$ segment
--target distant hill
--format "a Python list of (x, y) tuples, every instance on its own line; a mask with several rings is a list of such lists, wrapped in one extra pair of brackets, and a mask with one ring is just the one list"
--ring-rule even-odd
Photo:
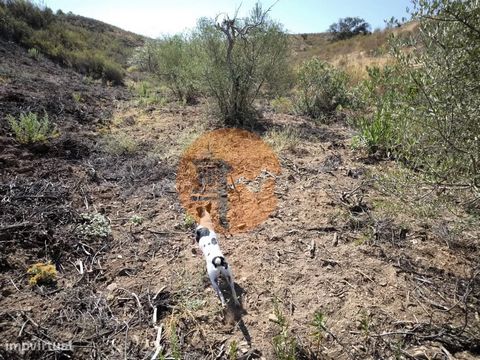
[(377, 31), (367, 35), (358, 35), (345, 40), (335, 41), (331, 41), (328, 33), (295, 34), (291, 36), (295, 62), (300, 63), (305, 60), (314, 57), (318, 57), (346, 70), (355, 79), (364, 76), (366, 66), (379, 65), (383, 65), (388, 62), (387, 45), (390, 35), (394, 33), (399, 34), (408, 35), (416, 31), (418, 23), (413, 22), (405, 24), (398, 28), (394, 28)]
[(145, 37), (132, 33), (96, 20), (87, 18), (70, 13), (66, 14), (59, 10), (55, 15), (48, 7), (40, 7), (29, 1), (19, 0), (0, 0), (0, 37), (6, 40), (15, 42), (31, 50), (31, 56), (43, 55), (63, 65), (71, 67), (82, 73), (95, 78), (102, 78), (117, 84), (123, 83), (124, 71), (128, 60), (134, 48), (143, 45)]

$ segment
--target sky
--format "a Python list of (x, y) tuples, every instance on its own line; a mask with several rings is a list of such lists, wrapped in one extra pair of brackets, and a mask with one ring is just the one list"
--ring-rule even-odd
[[(154, 38), (163, 35), (172, 34), (193, 28), (200, 17), (214, 17), (218, 14), (223, 13), (233, 14), (240, 5), (240, 16), (247, 14), (257, 0), (117, 0), (43, 0), (42, 3), (55, 11), (59, 9), (63, 11), (96, 19), (136, 33)], [(326, 31), (329, 25), (347, 16), (361, 17), (371, 24), (372, 29), (384, 27), (384, 20), (389, 19), (393, 16), (397, 18), (408, 17), (406, 9), (410, 4), (411, 0), (278, 0), (271, 10), (270, 17), (283, 24), (288, 33), (313, 33)], [(261, 0), (263, 7), (267, 8), (277, 0)]]

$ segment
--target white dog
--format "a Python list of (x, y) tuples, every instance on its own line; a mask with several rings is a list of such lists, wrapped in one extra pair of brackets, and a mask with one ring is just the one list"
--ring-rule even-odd
[(197, 208), (197, 212), (200, 218), (199, 224), (196, 229), (196, 240), (202, 251), (206, 260), (207, 269), (208, 275), (213, 287), (220, 299), (223, 307), (225, 304), (225, 299), (218, 285), (219, 274), (222, 274), (223, 276), (230, 285), (232, 296), (236, 305), (240, 305), (234, 286), (234, 281), (231, 268), (227, 262), (220, 249), (217, 235), (214, 230), (210, 214), (211, 204), (209, 203), (205, 208), (201, 207)]

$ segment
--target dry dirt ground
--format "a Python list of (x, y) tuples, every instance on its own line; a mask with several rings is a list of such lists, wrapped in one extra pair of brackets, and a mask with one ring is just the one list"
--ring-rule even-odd
[[(197, 136), (216, 127), (205, 104), (186, 107), (177, 104), (140, 106), (127, 89), (86, 83), (81, 76), (43, 60), (38, 63), (25, 57), (24, 51), (8, 44), (1, 44), (0, 141), (0, 359), (148, 359), (161, 346), (158, 358), (197, 359), (275, 359), (294, 351), (293, 359), (472, 359), (480, 357), (480, 284), (478, 215), (464, 210), (457, 189), (430, 186), (392, 162), (369, 156), (351, 148), (352, 131), (341, 123), (322, 125), (294, 116), (267, 112), (262, 122), (267, 130), (256, 130), (277, 151), (281, 172), (275, 175), (276, 209), (265, 222), (247, 232), (221, 235), (220, 244), (234, 271), (243, 308), (222, 309), (206, 275), (204, 261), (194, 242), (192, 222), (181, 206), (176, 186), (176, 174), (181, 155)], [(28, 111), (47, 111), (62, 133), (48, 145), (27, 147), (16, 144), (3, 120), (6, 114)], [(27, 270), (33, 263), (52, 261), (58, 272), (56, 284), (29, 286)], [(85, 214), (100, 214), (108, 219), (111, 233), (86, 236), (78, 231), (86, 223)], [(72, 343), (73, 350), (37, 349), (52, 343)], [(7, 344), (36, 344), (38, 348), (20, 352)], [(312, 326), (316, 312), (320, 325)]]

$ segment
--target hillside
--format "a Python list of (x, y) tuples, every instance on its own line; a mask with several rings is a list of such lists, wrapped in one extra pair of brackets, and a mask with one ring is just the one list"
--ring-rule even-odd
[[(81, 74), (86, 71), (51, 55), (31, 57), (30, 45), (60, 25), (68, 40), (65, 54), (94, 51), (86, 37), (97, 33), (101, 55), (123, 67), (122, 57), (143, 39), (98, 21), (60, 13), (45, 27), (28, 30), (20, 45), (0, 37), (0, 337), (0, 359), (214, 359), (218, 360), (419, 359), (472, 360), (480, 357), (480, 220), (476, 203), (465, 198), (465, 188), (449, 184), (429, 184), (419, 169), (412, 169), (379, 152), (370, 153), (355, 145), (356, 131), (347, 125), (348, 112), (341, 113), (329, 125), (289, 111), (274, 110), (265, 98), (259, 106), (264, 113), (255, 129), (223, 129), (209, 99), (200, 97), (194, 106), (174, 100), (164, 86), (130, 79), (126, 87)], [(196, 154), (206, 167), (219, 172), (228, 203), (238, 205), (247, 196), (249, 206), (232, 208), (225, 217), (233, 228), (223, 227), (221, 201), (213, 200), (213, 216), (222, 249), (232, 268), (242, 307), (221, 306), (206, 274), (204, 257), (195, 240), (196, 216), (190, 190), (201, 185), (206, 195), (212, 186), (205, 175), (201, 184), (191, 171), (192, 156)], [(304, 58), (316, 55), (333, 62), (345, 57), (353, 62), (359, 54), (370, 60), (379, 58), (370, 52), (383, 46), (385, 33), (329, 44), (322, 35), (295, 36), (297, 56)], [(6, 118), (30, 112), (47, 117), (55, 130), (47, 140), (24, 145)], [(215, 157), (223, 152), (230, 162), (226, 165)], [(232, 132), (242, 141), (229, 141)], [(264, 165), (264, 152), (273, 166)], [(220, 283), (228, 299), (228, 285)]]
[(316, 57), (329, 62), (339, 68), (346, 70), (351, 77), (352, 81), (359, 81), (366, 75), (365, 66), (384, 66), (388, 61), (388, 55), (387, 44), (389, 37), (393, 34), (405, 37), (410, 35), (415, 32), (418, 25), (415, 21), (405, 24), (398, 28), (379, 30), (367, 35), (358, 35), (345, 40), (335, 41), (331, 41), (328, 33), (301, 34), (291, 35), (295, 63), (299, 64), (304, 60)]
[(81, 73), (96, 78), (100, 78), (118, 84), (122, 83), (126, 66), (134, 48), (141, 46), (146, 38), (98, 21), (75, 15), (70, 13), (66, 14), (60, 11), (55, 14), (47, 7), (41, 8), (27, 1), (15, 1), (1, 0), (0, 5), (0, 38), (20, 44), (30, 51), (29, 55), (35, 58), (45, 56), (64, 66), (72, 67)]

